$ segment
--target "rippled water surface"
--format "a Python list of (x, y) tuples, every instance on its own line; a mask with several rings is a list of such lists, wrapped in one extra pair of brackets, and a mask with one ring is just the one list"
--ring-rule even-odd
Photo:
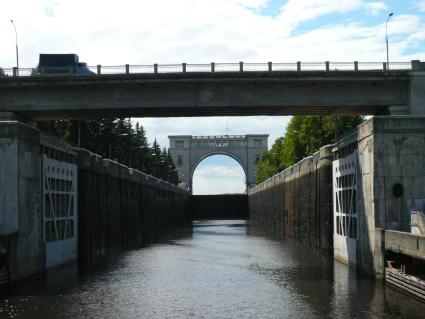
[(45, 278), (15, 289), (7, 299), (0, 302), (0, 318), (210, 318), (416, 318), (425, 318), (425, 305), (356, 273), (345, 266), (326, 259), (289, 241), (279, 242), (260, 236), (252, 235), (256, 230), (248, 229), (244, 221), (207, 221), (194, 223), (193, 232), (187, 238), (168, 242), (125, 253), (111, 263), (107, 269), (91, 275), (80, 275), (75, 267), (51, 273)]

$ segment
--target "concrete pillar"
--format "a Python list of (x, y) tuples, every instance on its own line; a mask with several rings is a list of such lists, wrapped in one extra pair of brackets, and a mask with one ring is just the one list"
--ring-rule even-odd
[(11, 281), (20, 280), (43, 271), (44, 264), (43, 260), (42, 211), (42, 181), (40, 147), (40, 132), (27, 124), (17, 121), (13, 117), (9, 120), (2, 118), (0, 123), (0, 236), (6, 236), (8, 240), (7, 254)]
[[(358, 206), (358, 264), (361, 269), (378, 277), (382, 277), (384, 264), (383, 243), (384, 239), (382, 231), (386, 229), (410, 232), (410, 216), (412, 211), (420, 211), (425, 209), (425, 142), (424, 138), (425, 130), (425, 116), (377, 116), (361, 124), (358, 129)], [(403, 191), (400, 196), (394, 193), (394, 186), (398, 184), (403, 186)]]
[(415, 68), (420, 69), (424, 64), (424, 68), (422, 71), (418, 71), (412, 72), (410, 79), (410, 93), (409, 115), (425, 115), (425, 63), (415, 66)]

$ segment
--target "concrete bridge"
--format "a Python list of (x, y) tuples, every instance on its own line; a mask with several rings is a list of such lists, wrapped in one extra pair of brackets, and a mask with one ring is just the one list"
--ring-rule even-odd
[[(14, 71), (22, 76), (0, 76), (0, 111), (16, 113), (24, 117), (35, 120), (60, 119), (74, 119), (106, 117), (142, 117), (240, 115), (340, 114), (363, 115), (388, 114), (400, 114), (425, 115), (425, 108), (422, 102), (425, 98), (425, 62), (413, 61), (409, 63), (395, 63), (388, 66), (384, 63), (334, 63), (326, 62), (322, 63), (266, 64), (227, 64), (193, 65), (187, 64), (163, 66), (155, 65), (151, 68), (146, 69), (142, 66), (126, 66), (119, 70), (97, 66), (98, 75), (88, 76), (65, 75), (53, 76), (41, 73), (35, 76), (23, 76), (25, 70)], [(109, 70), (116, 74), (103, 74)]]

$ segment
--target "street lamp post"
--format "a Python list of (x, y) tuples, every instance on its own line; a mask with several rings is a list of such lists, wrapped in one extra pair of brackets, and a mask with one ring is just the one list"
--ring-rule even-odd
[(10, 20), (10, 21), (12, 24), (14, 28), (15, 32), (15, 36), (16, 52), (16, 58), (17, 76), (19, 72), (19, 58), (18, 47), (18, 43), (17, 30), (13, 20)]
[(387, 69), (389, 69), (389, 51), (388, 34), (388, 23), (390, 19), (390, 18), (395, 14), (391, 12), (388, 16), (386, 23), (386, 45), (387, 61)]

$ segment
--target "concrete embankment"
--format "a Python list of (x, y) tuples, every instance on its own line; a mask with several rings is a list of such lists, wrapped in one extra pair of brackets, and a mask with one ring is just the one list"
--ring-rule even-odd
[(332, 239), (333, 231), (332, 188), (332, 151), (331, 146), (325, 146), (312, 156), (305, 159), (249, 190), (248, 196), (250, 220), (268, 234), (282, 238), (287, 237), (294, 239), (303, 245), (319, 251), (327, 255), (332, 255), (333, 251)]
[(79, 233), (79, 258), (81, 266), (94, 266), (99, 263), (112, 252), (128, 248), (135, 248), (159, 239), (165, 235), (171, 233), (188, 220), (187, 208), (189, 193), (173, 185), (127, 167), (81, 149), (78, 153), (78, 165)]

